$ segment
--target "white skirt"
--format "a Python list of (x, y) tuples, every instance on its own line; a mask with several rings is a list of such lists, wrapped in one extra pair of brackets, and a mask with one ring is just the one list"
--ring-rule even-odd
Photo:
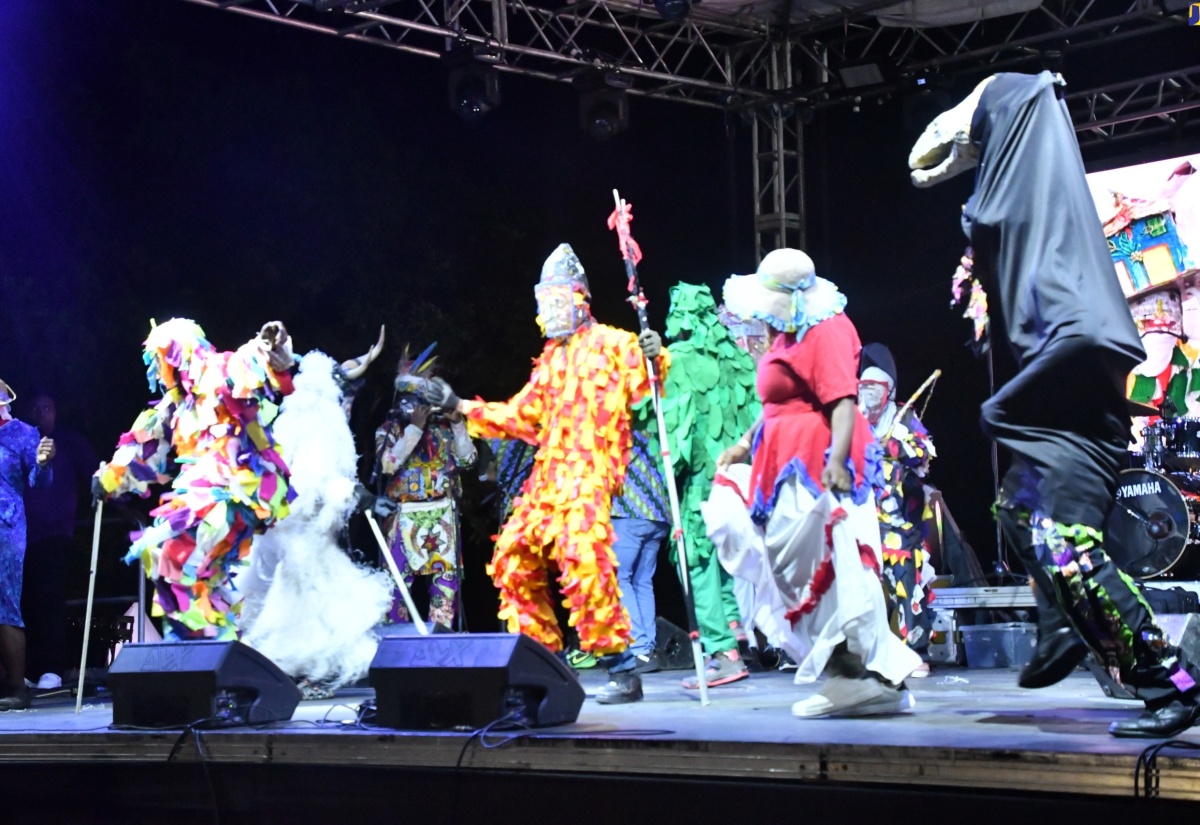
[(750, 465), (738, 464), (719, 472), (708, 501), (702, 505), (707, 531), (727, 572), (753, 585), (753, 603), (750, 619), (772, 644), (785, 650), (798, 664), (796, 683), (811, 683), (821, 675), (835, 646), (843, 641), (873, 671), (892, 683), (899, 683), (921, 664), (920, 657), (889, 630), (886, 603), (879, 575), (881, 564), (880, 534), (873, 497), (861, 505), (827, 491), (815, 499), (795, 475), (781, 485), (776, 505), (764, 529), (752, 521), (746, 503), (750, 489)]

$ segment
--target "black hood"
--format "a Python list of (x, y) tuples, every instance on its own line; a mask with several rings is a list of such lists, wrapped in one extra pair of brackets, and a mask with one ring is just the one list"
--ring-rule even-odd
[(1062, 87), (1048, 71), (1036, 75), (1002, 73), (985, 89), (971, 125), (971, 135), (980, 152), (974, 193), (963, 212), (963, 225), (974, 251), (974, 271), (992, 296), (991, 309), (999, 314), (1015, 357), (1022, 367), (1055, 340), (1078, 336), (1074, 343), (1084, 350), (1093, 350), (1119, 380), (1146, 357), (1121, 288), (1089, 190), (1073, 126), (1066, 105), (1058, 96)]

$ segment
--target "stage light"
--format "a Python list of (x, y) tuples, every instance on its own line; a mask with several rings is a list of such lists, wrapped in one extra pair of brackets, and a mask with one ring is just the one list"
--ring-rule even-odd
[(629, 123), (628, 100), (626, 91), (632, 84), (632, 79), (616, 70), (599, 70), (577, 77), (573, 82), (580, 92), (579, 115), (581, 129), (597, 140), (607, 140), (628, 129)]
[(482, 45), (459, 42), (441, 58), (449, 70), (448, 80), (449, 102), (450, 108), (466, 121), (475, 122), (481, 119), (486, 113), (499, 106), (501, 102), (498, 71), (493, 65), (503, 59), (499, 50)]
[(398, 1), (399, 0), (294, 0), (299, 4), (311, 7), (319, 11), (342, 11), (353, 12), (372, 11)]
[(882, 62), (874, 61), (864, 62), (844, 65), (838, 68), (837, 72), (843, 86), (847, 89), (852, 89), (880, 85), (886, 82), (888, 69)]
[(691, 13), (691, 4), (690, 0), (654, 0), (653, 4), (661, 17), (668, 22), (678, 22), (686, 18)]

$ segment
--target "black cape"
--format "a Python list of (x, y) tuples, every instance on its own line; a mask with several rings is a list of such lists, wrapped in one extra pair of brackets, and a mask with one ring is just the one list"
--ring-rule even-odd
[(983, 406), (983, 425), (988, 434), (1015, 454), (1014, 469), (1006, 480), (1002, 503), (1024, 506), (1064, 523), (1102, 528), (1129, 439), (1130, 420), (1123, 401), (1127, 375), (1146, 356), (1118, 281), (1088, 186), (1073, 127), (1052, 74), (999, 74), (983, 93), (972, 122), (972, 138), (980, 150), (975, 191), (964, 210), (963, 225), (974, 251), (974, 272), (988, 290), (993, 315), (998, 315), (1019, 369), (1017, 375)]

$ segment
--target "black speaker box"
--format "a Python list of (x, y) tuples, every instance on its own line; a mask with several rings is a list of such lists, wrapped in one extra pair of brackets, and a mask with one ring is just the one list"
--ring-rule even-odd
[(370, 668), (369, 680), (376, 693), (377, 725), (399, 729), (478, 729), (502, 718), (511, 718), (535, 727), (575, 722), (586, 694), (573, 671), (543, 646), (522, 635), (503, 633), (479, 633), (383, 637)]
[(142, 727), (183, 727), (202, 721), (205, 726), (260, 724), (291, 719), (302, 695), (290, 677), (259, 652), (237, 641), (171, 641), (149, 644), (125, 644), (108, 670), (107, 684), (113, 695), (113, 724)]
[(656, 633), (655, 646), (664, 670), (692, 670), (695, 666), (690, 637), (688, 633), (659, 615), (656, 620)]

